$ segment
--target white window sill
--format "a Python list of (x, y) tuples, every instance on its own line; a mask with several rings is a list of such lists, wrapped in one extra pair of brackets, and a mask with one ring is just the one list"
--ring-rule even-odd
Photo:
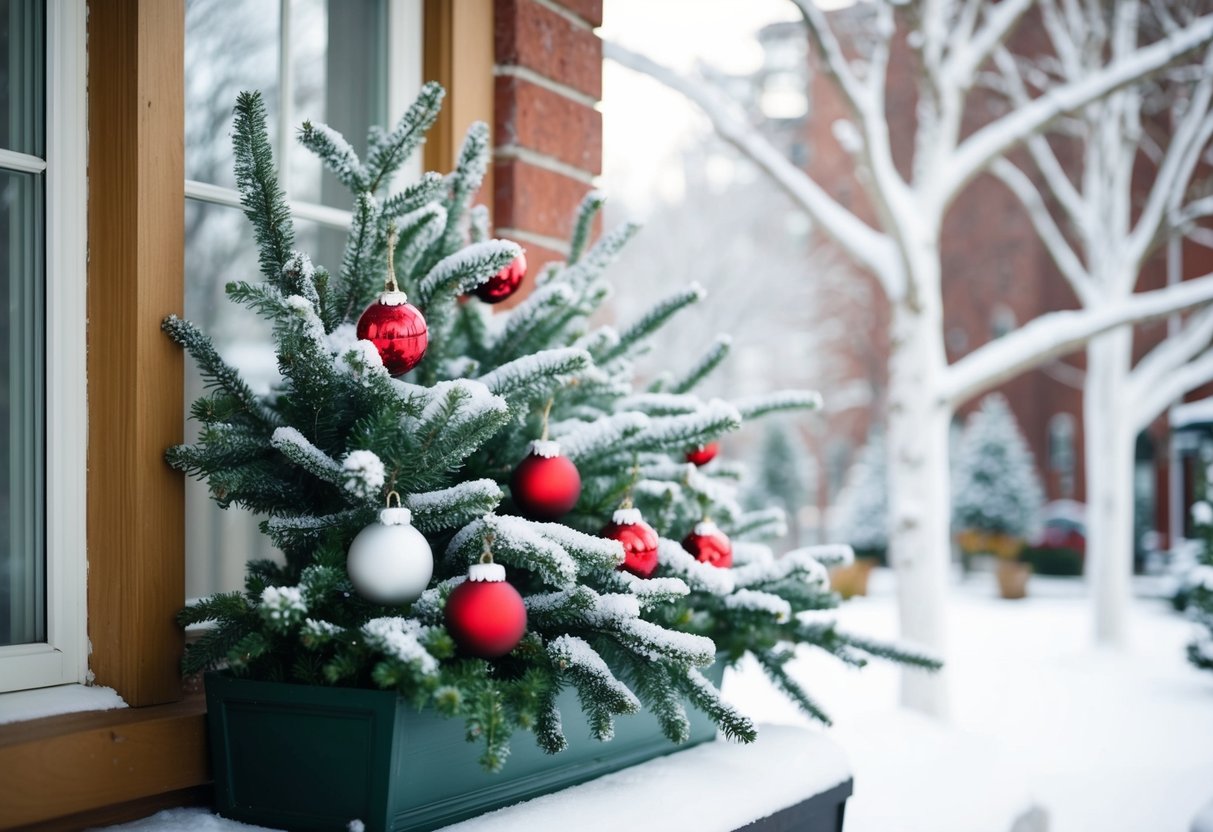
[(113, 689), (106, 687), (93, 687), (76, 684), (58, 686), (0, 694), (0, 725), (10, 723), (72, 713), (126, 708), (128, 706)]

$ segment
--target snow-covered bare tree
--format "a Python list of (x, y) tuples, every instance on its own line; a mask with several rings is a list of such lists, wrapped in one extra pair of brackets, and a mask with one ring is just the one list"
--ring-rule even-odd
[[(687, 95), (704, 111), (720, 134), (771, 176), (856, 263), (876, 276), (892, 307), (888, 403), (888, 436), (892, 519), (891, 560), (898, 573), (899, 612), (902, 635), (945, 652), (946, 585), (950, 555), (949, 425), (955, 406), (1042, 362), (1080, 347), (1090, 338), (1119, 326), (1202, 304), (1213, 298), (1213, 280), (1196, 281), (1127, 297), (1099, 308), (1049, 313), (949, 364), (944, 350), (940, 244), (942, 222), (949, 206), (972, 179), (1013, 148), (1055, 121), (1161, 70), (1209, 43), (1213, 36), (1213, 14), (1147, 42), (1136, 41), (1124, 53), (1075, 81), (1062, 84), (967, 133), (961, 129), (966, 106), (980, 74), (1032, 5), (1034, 0), (943, 0), (903, 3), (879, 0), (851, 10), (870, 17), (843, 39), (812, 0), (796, 0), (820, 65), (846, 103), (852, 118), (836, 125), (835, 134), (853, 156), (856, 175), (877, 215), (875, 226), (841, 203), (770, 143), (733, 102), (701, 80), (691, 80), (616, 44), (606, 44), (606, 55)], [(912, 165), (904, 175), (895, 163), (886, 107), (890, 54), (902, 32), (915, 56), (917, 99)], [(940, 716), (947, 711), (946, 673), (929, 678), (903, 675), (902, 703)]]
[[(1213, 212), (1213, 200), (1192, 186), (1213, 135), (1213, 49), (1206, 49), (1142, 83), (1127, 85), (1085, 107), (1057, 127), (1057, 137), (1035, 136), (1025, 145), (1038, 175), (1032, 176), (1005, 158), (990, 168), (1023, 203), (1042, 242), (1083, 307), (1096, 312), (1124, 303), (1137, 290), (1145, 264), (1163, 241)], [(1124, 641), (1133, 565), (1133, 469), (1136, 438), (1167, 406), (1213, 377), (1213, 308), (1188, 314), (1180, 327), (1134, 365), (1132, 328), (1121, 327), (1092, 339), (1088, 345), (1084, 395), (1088, 536), (1097, 639), (1110, 644)], [(1084, 4), (1074, 0), (1041, 0), (1041, 15), (1053, 52), (1046, 60), (1019, 60), (1006, 49), (996, 50), (997, 82), (1014, 106), (1028, 106), (1033, 98), (1078, 82), (1135, 53), (1143, 37), (1181, 33), (1195, 20), (1182, 3), (1167, 4), (1128, 0), (1105, 4)], [(1080, 163), (1068, 170), (1058, 154), (1075, 146)], [(1140, 171), (1148, 168), (1152, 180), (1143, 188)]]

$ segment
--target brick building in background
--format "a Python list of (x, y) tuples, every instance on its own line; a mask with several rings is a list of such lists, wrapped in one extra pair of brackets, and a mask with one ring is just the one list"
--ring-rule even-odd
[[(946, 216), (942, 234), (942, 272), (946, 349), (950, 362), (1045, 312), (1078, 307), (1077, 300), (1040, 242), (1017, 198), (992, 176), (981, 175), (963, 191)], [(778, 23), (759, 33), (766, 56), (764, 69), (751, 80), (754, 100), (761, 108), (769, 90), (787, 89), (794, 75), (808, 94), (801, 112), (764, 120), (786, 152), (837, 200), (874, 226), (877, 222), (861, 185), (854, 179), (851, 157), (838, 143), (835, 123), (850, 116), (828, 78), (813, 66), (805, 30), (799, 23)], [(1015, 378), (998, 389), (1008, 400), (1035, 456), (1047, 499), (1085, 501), (1082, 402), (1085, 357), (1082, 350)], [(833, 301), (826, 294), (820, 314), (849, 321), (832, 359), (856, 379), (871, 384), (871, 406), (830, 413), (824, 442), (816, 441), (825, 479), (821, 489), (823, 506), (838, 490), (844, 461), (853, 457), (882, 411), (888, 343), (888, 305), (874, 278), (853, 268), (853, 280), (867, 285), (865, 304), (856, 304), (852, 291)], [(1140, 509), (1140, 531), (1163, 531), (1162, 546), (1170, 545), (1170, 525), (1177, 512), (1171, 504), (1169, 460), (1173, 438), (1164, 416), (1139, 436), (1135, 491)], [(887, 115), (894, 160), (904, 177), (910, 169), (916, 97), (912, 54), (903, 41), (897, 41), (890, 57)], [(1018, 54), (1047, 53), (1047, 37), (1039, 21), (1029, 15), (1020, 26), (1011, 43)], [(1213, 272), (1213, 250), (1187, 242), (1182, 257), (1184, 279)], [(1135, 328), (1134, 351), (1137, 359), (1165, 337), (1166, 322), (1155, 322)], [(972, 94), (966, 113), (966, 131), (979, 126), (998, 103), (993, 95)], [(1139, 290), (1165, 286), (1167, 267), (1163, 251), (1150, 260), (1137, 286)], [(1057, 149), (1063, 165), (1074, 171), (1081, 160), (1062, 142)], [(958, 412), (958, 424), (978, 404), (971, 401)], [(1190, 497), (1190, 485), (1175, 497), (1182, 508)], [(1025, 158), (1015, 158), (1026, 171), (1034, 169)], [(835, 16), (854, 14), (854, 10), (841, 10)]]

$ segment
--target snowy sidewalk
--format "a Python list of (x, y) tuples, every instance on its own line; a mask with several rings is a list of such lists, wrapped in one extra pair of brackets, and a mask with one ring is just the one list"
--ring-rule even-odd
[[(947, 727), (896, 709), (897, 672), (880, 662), (856, 672), (820, 655), (805, 656), (794, 670), (837, 722), (832, 734), (851, 758), (857, 790), (848, 806), (846, 832), (1008, 832), (1015, 818), (1034, 803), (1048, 812), (1048, 832), (1187, 832), (1196, 813), (1213, 795), (1213, 675), (1190, 668), (1182, 654), (1192, 626), (1159, 600), (1138, 599), (1131, 614), (1132, 645), (1124, 652), (1097, 650), (1091, 646), (1089, 605), (1081, 582), (1033, 578), (1028, 600), (1008, 602), (993, 597), (992, 575), (977, 575), (953, 591), (950, 612), (953, 722)], [(803, 720), (753, 667), (726, 677), (725, 696), (761, 721), (799, 723)], [(875, 596), (847, 604), (837, 615), (843, 627), (874, 636), (895, 636), (896, 614), (889, 572), (882, 570), (875, 577)]]

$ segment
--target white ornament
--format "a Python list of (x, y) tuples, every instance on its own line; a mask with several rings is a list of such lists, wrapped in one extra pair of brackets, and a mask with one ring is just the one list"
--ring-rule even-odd
[(389, 507), (380, 511), (378, 521), (365, 527), (353, 540), (347, 554), (347, 571), (356, 590), (367, 599), (380, 604), (401, 604), (411, 602), (420, 597), (428, 585), (433, 573), (433, 554), (427, 540), (411, 523), (411, 512), (405, 507)]

